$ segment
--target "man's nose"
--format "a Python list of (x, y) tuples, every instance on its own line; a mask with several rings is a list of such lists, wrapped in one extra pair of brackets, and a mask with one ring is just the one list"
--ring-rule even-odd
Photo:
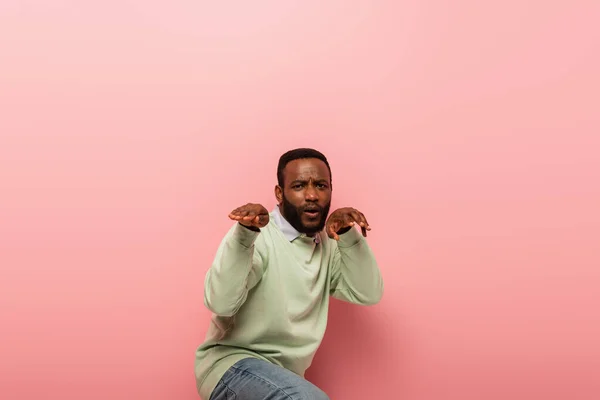
[(308, 201), (317, 201), (318, 199), (318, 194), (315, 188), (311, 186), (308, 186), (305, 192), (305, 199)]

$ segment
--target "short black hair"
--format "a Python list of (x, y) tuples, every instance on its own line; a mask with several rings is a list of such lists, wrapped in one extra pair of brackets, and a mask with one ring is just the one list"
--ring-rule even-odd
[(310, 148), (299, 148), (290, 150), (285, 153), (280, 157), (277, 170), (277, 175), (278, 185), (283, 188), (284, 178), (283, 173), (284, 169), (289, 162), (299, 159), (306, 159), (313, 158), (318, 159), (324, 162), (329, 170), (330, 176), (330, 184), (331, 182), (331, 169), (327, 159), (324, 154), (314, 149)]

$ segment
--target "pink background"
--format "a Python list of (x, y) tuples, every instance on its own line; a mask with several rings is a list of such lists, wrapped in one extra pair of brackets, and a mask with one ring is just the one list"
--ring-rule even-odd
[(277, 157), (291, 147), (310, 146), (322, 150), (333, 164), (334, 206), (352, 205), (365, 213), (374, 228), (368, 238), (378, 257), (387, 288), (382, 303), (369, 309), (333, 303), (330, 328), (309, 376), (335, 399), (543, 399), (596, 400), (600, 398), (600, 43), (599, 1), (372, 1), (149, 1), (1, 0), (0, 5), (0, 399), (165, 399), (196, 399), (193, 371), (194, 348), (203, 340), (209, 317), (202, 303), (203, 276), (229, 223), (227, 213), (244, 202), (260, 202), (272, 208)]

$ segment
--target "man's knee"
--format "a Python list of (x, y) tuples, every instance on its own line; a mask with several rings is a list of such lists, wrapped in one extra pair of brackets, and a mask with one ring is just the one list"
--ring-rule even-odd
[(319, 393), (316, 394), (314, 398), (314, 400), (330, 400), (330, 399), (326, 393), (320, 390), (319, 389)]
[(311, 383), (308, 389), (302, 392), (302, 397), (298, 400), (330, 400), (330, 399), (326, 393), (319, 388), (312, 384)]
[(268, 397), (269, 399), (284, 400), (330, 400), (328, 396), (321, 390), (315, 386), (311, 384), (301, 385), (294, 387), (289, 387), (285, 389), (277, 388), (276, 390), (277, 394), (273, 393)]

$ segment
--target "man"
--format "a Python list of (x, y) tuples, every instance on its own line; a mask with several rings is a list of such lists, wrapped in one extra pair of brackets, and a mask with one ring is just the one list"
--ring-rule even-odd
[(327, 394), (303, 378), (326, 330), (329, 296), (360, 305), (378, 304), (383, 292), (383, 283), (375, 258), (366, 240), (367, 232), (371, 229), (364, 215), (354, 208), (339, 208), (328, 217), (332, 193), (331, 170), (325, 155), (315, 150), (303, 148), (289, 151), (281, 156), (278, 166), (275, 194), (278, 205), (270, 213), (261, 204), (247, 204), (232, 211), (228, 217), (236, 222), (223, 239), (205, 279), (204, 302), (213, 315), (205, 342), (197, 348), (195, 367), (198, 392), (203, 400), (275, 400), (328, 399)]

